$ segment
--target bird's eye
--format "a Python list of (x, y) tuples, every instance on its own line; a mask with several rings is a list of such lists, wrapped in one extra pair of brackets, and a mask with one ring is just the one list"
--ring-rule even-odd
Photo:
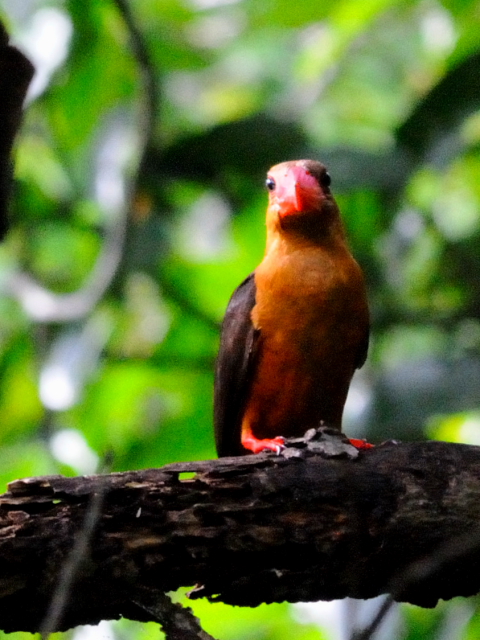
[(322, 174), (321, 178), (322, 186), (328, 188), (331, 184), (331, 177), (329, 173), (327, 172), (326, 172)]
[(273, 191), (275, 189), (276, 185), (275, 181), (273, 178), (269, 177), (267, 177), (266, 182), (266, 186), (269, 191)]

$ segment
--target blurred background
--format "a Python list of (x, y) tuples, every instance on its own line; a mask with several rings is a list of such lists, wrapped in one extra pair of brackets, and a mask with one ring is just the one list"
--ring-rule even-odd
[[(0, 486), (18, 477), (53, 473), (78, 474), (95, 473), (107, 452), (113, 452), (113, 470), (140, 469), (176, 461), (215, 457), (212, 432), (212, 373), (222, 315), (232, 290), (260, 261), (264, 250), (265, 171), (276, 162), (304, 157), (318, 158), (328, 165), (354, 253), (367, 276), (372, 316), (372, 341), (367, 363), (354, 380), (344, 416), (347, 434), (372, 440), (431, 438), (480, 444), (480, 0), (336, 0), (130, 0), (0, 0), (0, 15), (16, 44), (37, 67), (15, 151), (15, 178), (9, 231), (0, 249)], [(349, 603), (265, 606), (251, 611), (195, 602), (205, 629), (222, 640), (346, 639), (353, 626), (367, 623), (379, 603)], [(466, 640), (480, 637), (477, 599), (445, 602), (432, 611), (402, 605), (392, 612), (375, 638)], [(76, 640), (158, 638), (158, 626), (122, 622), (68, 632)]]

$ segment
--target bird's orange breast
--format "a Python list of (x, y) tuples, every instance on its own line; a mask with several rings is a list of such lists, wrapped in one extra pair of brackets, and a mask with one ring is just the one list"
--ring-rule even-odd
[(368, 331), (368, 310), (363, 279), (360, 269), (344, 244), (339, 242), (330, 247), (304, 246), (292, 248), (279, 240), (270, 250), (255, 272), (256, 304), (252, 312), (252, 320), (255, 327), (260, 330), (260, 341), (254, 375), (250, 388), (242, 423), (242, 432), (250, 431), (258, 438), (269, 438), (277, 436), (301, 436), (310, 426), (318, 426), (321, 420), (331, 426), (340, 428), (343, 409), (350, 381), (354, 371), (361, 343)]

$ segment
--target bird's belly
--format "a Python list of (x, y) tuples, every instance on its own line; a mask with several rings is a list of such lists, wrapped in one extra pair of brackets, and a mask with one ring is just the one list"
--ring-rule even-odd
[(314, 345), (310, 337), (310, 350), (306, 355), (303, 344), (286, 342), (266, 339), (262, 343), (244, 417), (256, 438), (274, 437), (278, 435), (291, 436), (300, 436), (310, 427), (319, 425), (322, 420), (329, 426), (341, 428), (341, 418), (350, 380), (354, 369), (353, 363), (345, 361), (332, 345)]
[(354, 292), (342, 289), (341, 296), (335, 287), (311, 287), (309, 282), (302, 281), (290, 289), (291, 294), (270, 295), (267, 302), (260, 301), (252, 316), (261, 333), (258, 356), (242, 423), (242, 429), (250, 429), (257, 438), (270, 438), (280, 435), (288, 437), (302, 436), (307, 429), (318, 425), (323, 421), (326, 425), (341, 429), (342, 414), (360, 343), (364, 336), (365, 326), (364, 318), (358, 312), (358, 299)]

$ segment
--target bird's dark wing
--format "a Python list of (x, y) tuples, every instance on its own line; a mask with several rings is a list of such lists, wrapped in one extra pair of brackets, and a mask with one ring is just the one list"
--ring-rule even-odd
[(259, 333), (254, 327), (251, 318), (251, 312), (255, 304), (256, 288), (253, 272), (240, 284), (231, 297), (222, 326), (220, 346), (216, 366), (214, 394), (214, 423), (217, 454), (221, 456), (241, 455), (246, 452), (241, 445), (241, 423), (245, 404), (251, 379)]

